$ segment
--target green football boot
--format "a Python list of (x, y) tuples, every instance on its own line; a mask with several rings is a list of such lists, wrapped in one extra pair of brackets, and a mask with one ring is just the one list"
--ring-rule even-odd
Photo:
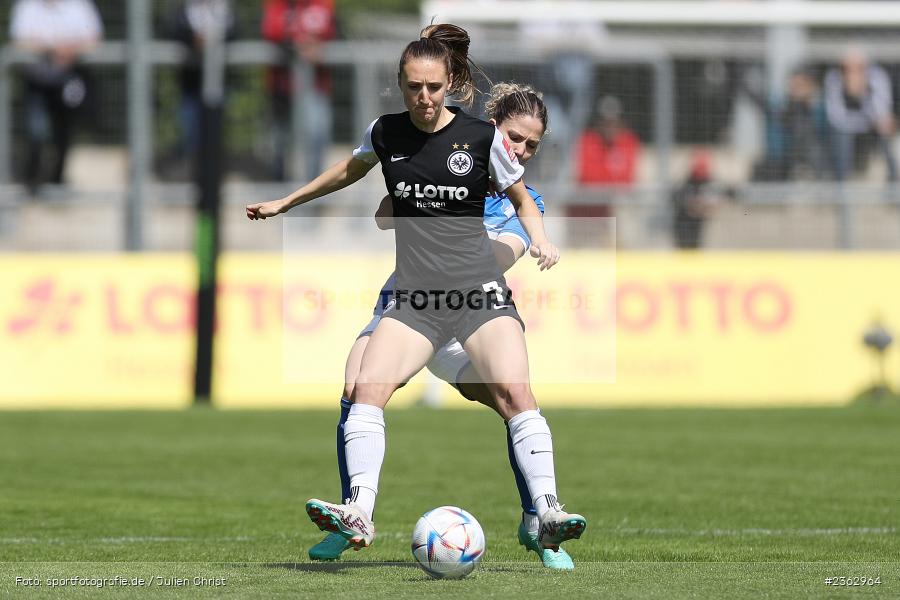
[(335, 533), (329, 533), (323, 540), (310, 548), (308, 552), (311, 560), (322, 561), (326, 561), (337, 560), (343, 552), (350, 547), (349, 542), (343, 537)]
[(310, 499), (306, 504), (306, 511), (309, 517), (321, 530), (337, 534), (347, 540), (350, 546), (357, 550), (370, 546), (375, 538), (375, 527), (373, 522), (356, 503), (348, 500), (345, 504), (339, 504), (331, 503), (317, 499)]
[(555, 552), (551, 549), (545, 548), (541, 548), (537, 540), (537, 533), (532, 533), (528, 532), (524, 524), (520, 522), (518, 530), (518, 537), (520, 545), (524, 546), (527, 551), (532, 551), (538, 554), (544, 566), (549, 569), (560, 570), (574, 570), (574, 564), (571, 558), (564, 549), (560, 548)]

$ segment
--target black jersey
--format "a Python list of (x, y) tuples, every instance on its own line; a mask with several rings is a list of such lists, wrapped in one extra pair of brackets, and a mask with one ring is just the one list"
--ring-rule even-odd
[(373, 122), (366, 132), (362, 145), (354, 151), (354, 157), (372, 163), (380, 161), (388, 192), (392, 198), (397, 250), (396, 269), (398, 289), (442, 289), (471, 286), (495, 279), (500, 274), (483, 222), (485, 198), (490, 178), (501, 192), (521, 178), (523, 171), (498, 130), (491, 124), (472, 117), (456, 108), (450, 108), (456, 115), (448, 125), (432, 133), (422, 131), (413, 125), (408, 112), (385, 115)]

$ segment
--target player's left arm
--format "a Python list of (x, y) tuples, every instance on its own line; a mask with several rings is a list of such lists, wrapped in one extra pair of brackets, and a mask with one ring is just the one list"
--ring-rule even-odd
[(559, 261), (560, 253), (557, 247), (549, 241), (545, 232), (541, 213), (534, 200), (528, 192), (521, 179), (511, 185), (504, 191), (515, 209), (520, 222), (531, 240), (530, 255), (538, 259), (538, 265), (541, 270), (549, 269)]
[[(523, 256), (532, 243), (517, 216), (510, 216), (499, 232), (496, 239), (492, 240), (492, 245), (496, 260), (504, 272), (510, 268)], [(534, 190), (525, 186), (543, 216), (545, 208), (542, 196)]]
[(499, 130), (495, 129), (490, 152), (489, 173), (497, 190), (506, 193), (515, 210), (520, 221), (531, 241), (530, 255), (538, 259), (537, 263), (541, 270), (549, 269), (559, 261), (560, 254), (558, 248), (549, 241), (544, 229), (541, 213), (522, 180), (524, 170)]

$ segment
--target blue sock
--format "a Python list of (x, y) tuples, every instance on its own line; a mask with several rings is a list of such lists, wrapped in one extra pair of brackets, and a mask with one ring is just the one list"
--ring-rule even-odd
[(509, 425), (505, 422), (507, 433), (508, 454), (510, 465), (513, 471), (520, 498), (521, 505), (523, 512), (529, 515), (536, 516), (537, 512), (534, 506), (524, 477), (520, 469), (516, 459), (512, 440), (509, 429)]
[(350, 482), (350, 478), (347, 467), (344, 434), (344, 426), (347, 420), (352, 402), (346, 398), (342, 397), (340, 403), (341, 408), (340, 417), (337, 427), (336, 436), (336, 443), (338, 466), (341, 483), (341, 490), (340, 503), (351, 497)]

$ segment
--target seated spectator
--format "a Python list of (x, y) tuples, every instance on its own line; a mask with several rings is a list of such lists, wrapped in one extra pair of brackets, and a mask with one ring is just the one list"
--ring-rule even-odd
[[(23, 68), (25, 83), (25, 125), (27, 140), (24, 181), (33, 194), (44, 180), (59, 184), (63, 183), (66, 159), (71, 139), (71, 131), (75, 113), (87, 100), (87, 87), (82, 73), (77, 68), (79, 58), (100, 42), (103, 31), (98, 11), (91, 0), (17, 0), (13, 6), (10, 27), (11, 39), (16, 46), (37, 55), (38, 60)], [(43, 154), (47, 143), (53, 144), (53, 154), (48, 173), (45, 172)]]
[(597, 116), (591, 128), (582, 133), (577, 143), (577, 179), (579, 183), (589, 185), (612, 186), (629, 186), (634, 183), (637, 160), (640, 150), (640, 142), (636, 135), (625, 125), (621, 118), (622, 110), (621, 102), (615, 97), (605, 96), (598, 103)]
[(887, 164), (888, 181), (897, 181), (897, 167), (891, 143), (895, 128), (891, 82), (885, 70), (879, 66), (870, 64), (865, 54), (859, 48), (851, 48), (845, 54), (840, 68), (830, 69), (825, 78), (825, 98), (828, 121), (832, 129), (832, 147), (837, 178), (843, 181), (849, 176), (855, 163), (858, 141), (865, 136), (873, 137)]

